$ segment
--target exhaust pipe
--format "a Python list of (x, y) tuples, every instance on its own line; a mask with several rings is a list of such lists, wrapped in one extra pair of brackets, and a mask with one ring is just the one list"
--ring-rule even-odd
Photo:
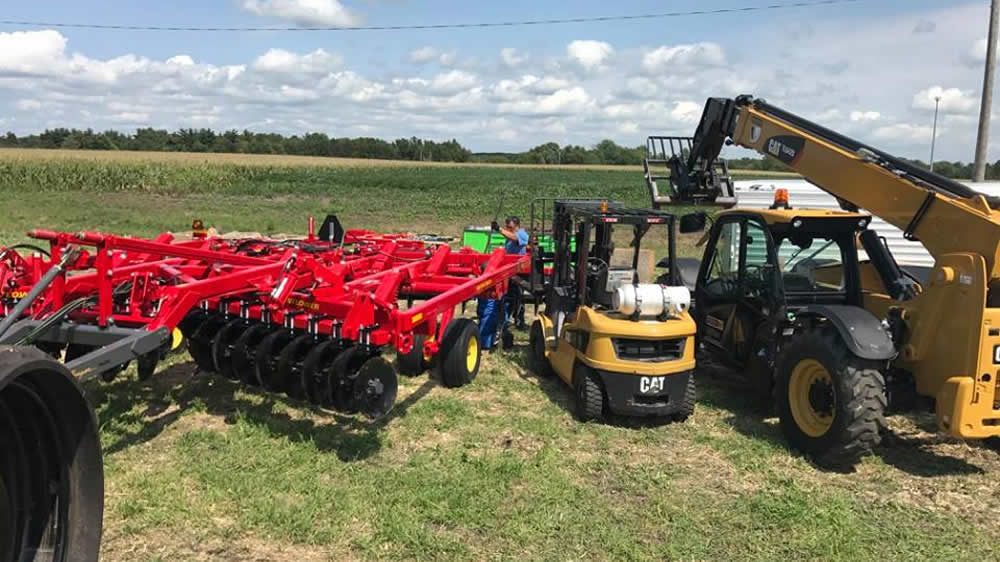
[(98, 559), (103, 520), (103, 468), (96, 419), (79, 384), (62, 364), (36, 348), (0, 346), (0, 560), (63, 561), (89, 561)]

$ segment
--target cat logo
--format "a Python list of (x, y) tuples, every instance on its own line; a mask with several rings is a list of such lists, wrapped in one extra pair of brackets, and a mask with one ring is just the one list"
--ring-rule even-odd
[(661, 393), (665, 388), (665, 376), (653, 377), (644, 377), (646, 376), (640, 378), (640, 392), (644, 394)]
[(7, 292), (4, 296), (7, 298), (17, 300), (25, 298), (29, 292), (22, 290), (14, 290)]

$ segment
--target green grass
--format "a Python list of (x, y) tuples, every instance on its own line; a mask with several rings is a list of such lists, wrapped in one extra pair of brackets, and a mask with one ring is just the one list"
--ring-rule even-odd
[[(569, 410), (570, 394), (559, 381), (539, 379), (525, 368), (525, 334), (519, 334), (516, 352), (489, 354), (475, 383), (458, 391), (442, 388), (433, 377), (402, 378), (400, 396), (392, 416), (376, 422), (318, 411), (303, 404), (198, 373), (184, 355), (175, 357), (148, 383), (137, 382), (131, 370), (114, 382), (87, 387), (98, 413), (106, 462), (106, 504), (103, 560), (577, 559), (586, 560), (818, 560), (993, 559), (998, 531), (1000, 460), (994, 451), (926, 433), (927, 416), (891, 418), (896, 440), (849, 475), (821, 471), (785, 447), (775, 420), (756, 417), (741, 401), (747, 390), (734, 375), (706, 367), (699, 373), (699, 409), (687, 423), (660, 425), (623, 419), (607, 425), (576, 423)], [(0, 234), (4, 242), (20, 239), (28, 228), (93, 229), (148, 235), (167, 229), (182, 230), (196, 217), (226, 230), (302, 231), (305, 215), (336, 211), (349, 226), (383, 229), (414, 228), (458, 235), (463, 225), (491, 220), (502, 188), (512, 211), (526, 214), (522, 202), (536, 196), (605, 194), (637, 205), (646, 203), (641, 174), (599, 170), (577, 171), (473, 168), (230, 170), (210, 178), (179, 166), (118, 191), (86, 170), (68, 178), (55, 171), (0, 173), (6, 211)]]

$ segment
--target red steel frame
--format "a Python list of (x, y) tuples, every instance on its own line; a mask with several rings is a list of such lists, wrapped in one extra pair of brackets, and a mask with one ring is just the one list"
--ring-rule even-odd
[[(0, 296), (3, 300), (2, 315), (8, 315), (14, 301), (25, 294), (42, 275), (71, 252), (77, 252), (66, 268), (32, 305), (27, 314), (41, 320), (69, 302), (86, 297), (92, 300), (72, 313), (69, 319), (102, 327), (114, 326), (150, 330), (175, 329), (190, 311), (201, 308), (374, 346), (393, 345), (401, 354), (411, 351), (415, 334), (424, 334), (424, 356), (436, 355), (441, 334), (454, 315), (455, 306), (482, 295), (502, 296), (511, 277), (529, 271), (529, 257), (507, 254), (500, 248), (489, 254), (427, 243), (398, 234), (383, 234), (361, 230), (347, 231), (339, 244), (316, 240), (311, 217), (308, 237), (294, 245), (266, 239), (229, 240), (218, 237), (197, 237), (179, 242), (167, 232), (151, 240), (90, 232), (72, 233), (33, 229), (28, 236), (49, 242), (50, 257), (35, 255), (25, 257), (0, 249)], [(400, 307), (400, 300), (419, 300), (411, 308)], [(127, 287), (128, 295), (114, 292)]]

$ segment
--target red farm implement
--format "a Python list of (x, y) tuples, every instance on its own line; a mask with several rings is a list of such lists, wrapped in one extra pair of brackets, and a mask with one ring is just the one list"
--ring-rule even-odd
[(150, 240), (88, 232), (73, 233), (33, 230), (28, 236), (48, 243), (48, 251), (37, 247), (25, 258), (14, 248), (0, 250), (1, 317), (0, 344), (31, 344), (65, 360), (66, 368), (83, 380), (99, 375), (109, 379), (134, 360), (141, 378), (150, 376), (167, 352), (185, 340), (191, 355), (200, 369), (307, 400), (315, 405), (379, 417), (391, 408), (397, 387), (394, 368), (380, 355), (389, 347), (395, 348), (405, 371), (416, 371), (437, 357), (445, 386), (460, 386), (472, 380), (478, 370), (479, 350), (476, 327), (469, 319), (453, 317), (456, 306), (486, 293), (502, 294), (510, 278), (529, 269), (528, 259), (496, 250), (491, 255), (407, 237), (341, 228), (335, 217), (329, 216), (317, 238), (312, 231), (303, 240), (231, 239), (201, 235), (180, 242), (167, 233)]
[(150, 377), (167, 354), (185, 345), (200, 369), (341, 412), (381, 417), (393, 407), (397, 390), (396, 370), (382, 355), (394, 347), (400, 372), (415, 376), (436, 362), (444, 386), (458, 387), (474, 379), (480, 364), (479, 334), (475, 321), (455, 315), (456, 308), (479, 296), (502, 296), (510, 279), (529, 270), (528, 257), (508, 255), (501, 249), (487, 254), (406, 235), (342, 229), (335, 216), (328, 216), (317, 237), (310, 218), (308, 235), (301, 240), (214, 237), (196, 229), (192, 237), (181, 240), (167, 233), (148, 240), (90, 232), (30, 231), (35, 243), (0, 248), (0, 560), (32, 558), (29, 553), (51, 552), (53, 559), (97, 560), (103, 507), (103, 473), (96, 421), (79, 383), (99, 376), (109, 381), (134, 361), (140, 378)]

